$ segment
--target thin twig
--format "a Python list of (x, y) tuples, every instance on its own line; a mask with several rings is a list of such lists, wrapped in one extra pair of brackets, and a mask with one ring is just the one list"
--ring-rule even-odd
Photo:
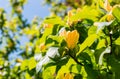
[(82, 66), (84, 65), (80, 62), (74, 57), (69, 53), (68, 54), (74, 61)]
[(110, 54), (112, 54), (112, 33), (113, 35), (112, 31), (112, 29), (109, 33), (110, 39), (110, 45), (111, 49)]

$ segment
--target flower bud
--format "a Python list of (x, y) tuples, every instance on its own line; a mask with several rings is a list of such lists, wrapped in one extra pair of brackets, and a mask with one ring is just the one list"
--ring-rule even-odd
[(70, 31), (72, 32), (68, 31), (65, 37), (65, 40), (67, 44), (67, 46), (69, 49), (73, 49), (76, 45), (78, 42), (79, 36), (79, 32), (78, 34), (77, 30), (73, 30), (75, 31)]

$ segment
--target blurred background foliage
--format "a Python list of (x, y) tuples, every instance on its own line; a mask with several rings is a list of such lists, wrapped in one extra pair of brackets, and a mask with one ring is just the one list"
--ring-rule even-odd
[[(29, 0), (9, 0), (10, 5), (12, 8), (11, 12), (7, 13), (4, 8), (0, 8), (0, 79), (56, 79), (112, 79), (120, 79), (119, 73), (120, 61), (119, 57), (120, 55), (119, 49), (120, 45), (120, 29), (119, 25), (120, 19), (120, 5), (119, 7), (120, 0), (63, 0), (44, 0), (42, 5), (50, 5), (50, 12), (51, 10), (50, 16), (43, 19), (39, 17), (34, 17), (32, 21), (28, 24), (28, 20), (23, 17), (24, 5), (26, 5)], [(15, 57), (11, 61), (8, 56), (15, 55), (11, 53), (16, 53), (21, 57)], [(24, 37), (27, 37), (27, 42), (26, 39), (24, 40), (27, 44), (23, 45), (21, 39), (24, 39)], [(112, 54), (108, 54), (109, 51), (112, 51)], [(112, 38), (110, 35), (112, 30)], [(107, 7), (104, 6), (105, 2)], [(67, 36), (66, 38), (66, 34), (70, 34)], [(10, 14), (9, 16), (6, 14)], [(65, 31), (62, 30), (67, 30)]]
[[(45, 6), (47, 3), (47, 5), (51, 5), (50, 12), (51, 10), (52, 14), (56, 14), (63, 17), (63, 16), (67, 15), (67, 12), (72, 9), (82, 8), (83, 6), (88, 5), (88, 6), (95, 5), (98, 3), (102, 2), (101, 1), (106, 1), (104, 0), (98, 1), (100, 0), (45, 0), (44, 2)], [(119, 4), (120, 2), (120, 0), (109, 0), (109, 1), (112, 6), (116, 4)]]

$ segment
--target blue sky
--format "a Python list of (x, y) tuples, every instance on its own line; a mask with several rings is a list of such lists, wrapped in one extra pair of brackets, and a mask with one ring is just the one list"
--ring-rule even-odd
[[(46, 18), (44, 17), (49, 16), (50, 12), (49, 10), (49, 6), (42, 6), (42, 4), (43, 0), (28, 0), (28, 3), (24, 6), (23, 17), (29, 20), (28, 21), (28, 22), (32, 22), (30, 21), (35, 17), (33, 16), (38, 16), (42, 18)], [(0, 0), (0, 8), (4, 8), (8, 15), (7, 15), (8, 17), (11, 10), (10, 3), (9, 5), (9, 0)], [(13, 60), (13, 64), (14, 63), (14, 59), (18, 58), (22, 58), (19, 56), (18, 57), (19, 52), (13, 52), (13, 53), (9, 55), (9, 59), (12, 60)], [(27, 40), (28, 42), (27, 37), (23, 37), (22, 36), (21, 41), (23, 44), (24, 44)]]
[[(27, 4), (25, 4), (23, 12), (23, 17), (26, 19), (28, 19), (29, 24), (35, 16), (39, 16), (41, 18), (46, 18), (44, 17), (49, 16), (50, 12), (49, 9), (50, 7), (46, 5), (47, 6), (42, 6), (43, 0), (33, 0), (35, 1), (31, 0), (28, 0)], [(8, 17), (11, 11), (11, 8), (9, 2), (9, 0), (0, 0), (0, 8), (4, 8), (7, 13), (7, 15)], [(28, 40), (23, 37), (21, 41), (23, 43), (27, 41)]]
[[(33, 16), (38, 16), (42, 18), (43, 18), (47, 16), (49, 16), (50, 12), (49, 11), (49, 6), (42, 6), (42, 4), (43, 0), (28, 0), (28, 2), (24, 7), (23, 15), (25, 19), (26, 18), (27, 18), (29, 22), (35, 17)], [(9, 0), (0, 0), (0, 8), (4, 8), (5, 9), (8, 14), (11, 10), (9, 2)]]

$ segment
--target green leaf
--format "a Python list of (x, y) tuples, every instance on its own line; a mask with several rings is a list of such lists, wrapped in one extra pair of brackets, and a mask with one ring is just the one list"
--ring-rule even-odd
[[(57, 75), (56, 79), (58, 79), (62, 74), (72, 72), (70, 71), (77, 72), (78, 72), (77, 67), (74, 66), (75, 64), (76, 66), (76, 62), (72, 59), (70, 58), (66, 65), (62, 66), (58, 72)], [(77, 69), (75, 69), (73, 70), (73, 68), (75, 68)], [(73, 67), (72, 69), (72, 64), (73, 66)]]
[(120, 61), (120, 45), (117, 45), (113, 46), (114, 55), (116, 59)]
[(87, 74), (87, 79), (97, 79), (98, 75), (97, 71), (93, 69), (92, 65), (90, 64), (85, 64), (85, 66), (84, 67)]
[[(78, 69), (76, 68), (81, 65), (76, 65), (78, 64), (74, 65), (71, 65), (71, 70), (69, 70), (73, 73), (79, 73)], [(80, 70), (80, 69), (79, 68), (79, 70)]]
[(43, 79), (55, 79), (55, 75), (54, 77), (55, 73), (56, 66), (52, 66), (50, 67), (49, 67), (44, 70), (42, 75)]
[(29, 70), (30, 70), (36, 67), (36, 62), (33, 56), (32, 58), (30, 58), (28, 65)]
[(100, 39), (96, 49), (99, 49), (103, 47), (106, 47), (105, 43), (105, 39), (101, 39), (101, 41)]
[(93, 35), (88, 36), (85, 40), (80, 46), (80, 50), (77, 54), (77, 55), (83, 51), (86, 47), (90, 47), (94, 42), (97, 38), (98, 36), (95, 34), (91, 34)]
[(109, 62), (108, 60), (110, 67), (111, 65), (111, 69), (114, 74), (113, 73), (114, 77), (113, 75), (114, 78), (111, 79), (120, 79), (120, 62), (119, 64), (120, 61), (116, 60), (116, 58), (112, 55), (109, 56)]
[(51, 38), (51, 39), (60, 43), (62, 42), (63, 38), (64, 37), (57, 36), (53, 36), (51, 35), (47, 38)]
[(64, 25), (65, 24), (64, 21), (62, 21), (61, 17), (55, 16), (57, 17), (51, 17), (44, 20), (44, 23), (51, 24), (55, 25), (53, 24), (59, 24)]
[[(88, 48), (83, 52), (84, 55), (84, 53), (89, 56), (84, 57), (87, 58), (84, 60), (88, 59), (89, 63), (91, 63), (95, 69), (96, 67), (96, 60), (94, 59), (96, 59), (94, 54), (95, 52), (95, 51)], [(82, 54), (81, 52), (80, 56)]]
[(88, 36), (93, 35), (91, 34), (96, 34), (97, 30), (97, 27), (95, 26), (94, 26), (90, 27), (90, 29), (88, 31)]
[(118, 37), (115, 41), (116, 46), (117, 45), (120, 45), (120, 37)]
[(29, 73), (27, 72), (26, 71), (25, 78), (26, 79), (32, 79)]
[(28, 60), (24, 60), (21, 65), (20, 68), (23, 72), (27, 67), (28, 65)]
[(98, 11), (94, 9), (89, 6), (84, 6), (81, 12), (80, 12), (76, 14), (71, 17), (71, 20), (74, 21), (82, 19), (89, 19), (94, 21), (98, 20), (97, 17), (99, 15)]
[(46, 28), (43, 35), (39, 40), (38, 42), (37, 40), (37, 44), (39, 44), (45, 42), (47, 36), (51, 34), (52, 34), (52, 32), (53, 28)]
[(114, 17), (116, 17), (120, 22), (120, 7), (118, 6), (117, 6), (114, 8), (113, 9), (112, 13)]
[(60, 26), (61, 25), (57, 24), (53, 26), (53, 30), (52, 35), (56, 35), (58, 32), (60, 28)]

